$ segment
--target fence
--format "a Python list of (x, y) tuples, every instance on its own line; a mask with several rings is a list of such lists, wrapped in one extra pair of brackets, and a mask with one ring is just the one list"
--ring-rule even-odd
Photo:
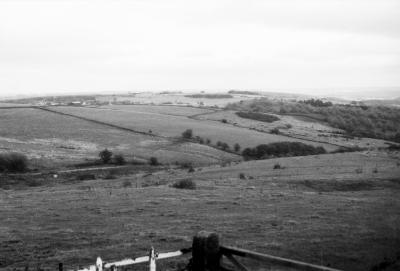
[[(133, 259), (128, 258), (120, 261), (112, 262), (103, 262), (101, 258), (97, 258), (96, 264), (92, 265), (87, 268), (76, 270), (79, 271), (117, 271), (125, 267), (143, 263), (148, 263), (149, 271), (156, 271), (156, 261), (169, 258), (181, 256), (185, 254), (192, 253), (192, 258), (187, 268), (190, 271), (234, 271), (225, 265), (223, 259), (227, 259), (238, 271), (250, 271), (247, 267), (238, 261), (235, 257), (240, 257), (255, 260), (265, 265), (290, 268), (303, 271), (340, 271), (340, 270), (318, 265), (311, 264), (299, 261), (283, 258), (228, 246), (220, 245), (218, 234), (201, 231), (193, 239), (192, 247), (173, 252), (161, 253), (156, 253), (152, 247), (148, 256), (144, 256)], [(63, 271), (63, 266), (60, 262), (59, 267), (59, 271)]]

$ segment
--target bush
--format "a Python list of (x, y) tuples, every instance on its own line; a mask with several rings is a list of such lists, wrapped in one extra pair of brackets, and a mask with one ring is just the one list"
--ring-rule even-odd
[(106, 148), (107, 149), (102, 150), (99, 154), (99, 156), (101, 160), (104, 164), (106, 164), (110, 162), (112, 157), (112, 152), (110, 151)]
[(123, 183), (123, 187), (126, 188), (127, 188), (132, 186), (132, 184), (129, 180), (125, 180)]
[(0, 154), (0, 172), (6, 172), (4, 171), (13, 172), (23, 172), (27, 170), (28, 166), (28, 161), (27, 157), (23, 154), (17, 153), (3, 153), (5, 154)]
[(276, 163), (273, 168), (274, 169), (281, 169), (281, 165), (278, 163)]
[(125, 165), (126, 163), (125, 156), (124, 158), (123, 154), (118, 154), (114, 156), (114, 158), (115, 164), (120, 165)]
[(237, 142), (234, 146), (234, 148), (235, 152), (239, 152), (241, 149), (241, 147)]
[(227, 120), (225, 119), (221, 119), (222, 124), (223, 123), (227, 123)]
[(186, 189), (195, 190), (196, 188), (196, 183), (190, 179), (185, 179), (177, 181), (172, 185), (174, 188), (181, 189)]
[(227, 150), (229, 149), (229, 145), (228, 144), (224, 142), (218, 141), (217, 143), (217, 147), (218, 147), (223, 150)]
[(118, 178), (112, 173), (111, 172), (107, 173), (104, 177), (104, 179), (109, 180)]
[(155, 166), (159, 165), (158, 159), (155, 157), (151, 157), (149, 160), (149, 164), (153, 166)]
[(274, 128), (270, 130), (270, 133), (273, 134), (280, 134), (280, 132), (278, 128)]
[(243, 173), (239, 173), (239, 179), (246, 179), (245, 174)]
[(193, 167), (194, 166), (190, 166), (188, 172), (191, 173), (195, 171)]
[(77, 180), (83, 181), (86, 180), (95, 180), (96, 178), (97, 177), (93, 174), (85, 173), (87, 174), (82, 174), (77, 176)]
[(193, 133), (192, 129), (188, 129), (182, 133), (182, 137), (185, 139), (191, 139), (193, 135)]
[(206, 140), (206, 144), (211, 144), (211, 140), (207, 138)]

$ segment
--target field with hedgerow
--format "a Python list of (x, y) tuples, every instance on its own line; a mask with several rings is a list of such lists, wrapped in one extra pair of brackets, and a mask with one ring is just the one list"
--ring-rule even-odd
[(61, 115), (37, 109), (25, 108), (23, 109), (2, 109), (0, 119), (0, 152), (19, 152), (27, 155), (31, 161), (32, 167), (37, 168), (56, 168), (87, 161), (97, 160), (99, 151), (105, 148), (124, 155), (128, 158), (148, 159), (152, 156), (157, 156), (161, 163), (189, 162), (202, 165), (240, 160), (239, 156), (228, 153), (203, 145), (182, 141), (177, 141), (146, 135), (134, 133), (71, 117)]
[[(107, 123), (109, 123), (123, 127), (132, 129), (139, 132), (150, 133), (157, 136), (171, 138), (176, 137), (180, 137), (181, 133), (187, 129), (192, 129), (194, 136), (199, 136), (205, 140), (209, 139), (214, 146), (219, 141), (227, 143), (232, 150), (234, 144), (238, 143), (243, 148), (256, 146), (260, 144), (267, 143), (285, 141), (297, 141), (313, 145), (322, 146), (330, 151), (337, 149), (337, 146), (309, 141), (305, 139), (293, 139), (285, 136), (259, 132), (245, 128), (237, 127), (220, 122), (193, 119), (187, 116), (178, 116), (167, 114), (157, 114), (150, 112), (129, 110), (130, 106), (126, 106), (127, 109), (120, 107), (114, 110), (107, 110), (99, 108), (54, 107), (52, 110)], [(198, 110), (196, 108), (193, 115), (197, 115)]]
[[(190, 246), (192, 236), (202, 229), (221, 233), (223, 243), (260, 252), (350, 271), (398, 270), (400, 263), (400, 197), (400, 146), (396, 144), (395, 109), (367, 109), (346, 107), (316, 100), (288, 103), (293, 109), (281, 101), (250, 100), (242, 102), (236, 93), (228, 109), (167, 105), (128, 105), (52, 106), (25, 108), (1, 108), (0, 114), (0, 270), (54, 270), (61, 261), (67, 271), (94, 263), (98, 255), (107, 261), (146, 255), (152, 245), (158, 252), (173, 251)], [(356, 121), (359, 110), (364, 110), (359, 119), (366, 119), (368, 114), (386, 120), (382, 125), (366, 121), (353, 131), (326, 118), (328, 110), (338, 111), (346, 124)], [(158, 270), (182, 270), (188, 258), (158, 261)], [(253, 270), (289, 270), (245, 262)], [(375, 138), (362, 137), (367, 127), (373, 128)], [(199, 96), (186, 99), (220, 99), (220, 96)], [(297, 108), (309, 108), (307, 112), (299, 113)], [(168, 95), (160, 94), (165, 104)], [(351, 111), (356, 116), (344, 117)]]

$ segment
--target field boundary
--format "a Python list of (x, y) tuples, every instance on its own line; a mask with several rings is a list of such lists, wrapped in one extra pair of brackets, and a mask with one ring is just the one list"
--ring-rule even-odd
[[(324, 141), (314, 140), (300, 137), (286, 134), (284, 133), (279, 134), (279, 135), (295, 139), (317, 143), (325, 144), (348, 149), (352, 149), (349, 147), (337, 144)], [(266, 131), (254, 128), (251, 128), (237, 124), (232, 124), (228, 122), (225, 124), (229, 124), (235, 127), (251, 130), (267, 134), (275, 135)], [(201, 121), (209, 121), (220, 122), (219, 120), (205, 119), (207, 120), (199, 119), (195, 118), (202, 115), (212, 114), (219, 111), (215, 111), (215, 112), (204, 113), (198, 114), (192, 116), (188, 116), (188, 118), (189, 118)]]
[[(46, 107), (34, 107), (37, 109), (65, 116), (72, 117), (86, 121), (102, 125), (121, 130), (133, 133), (149, 136), (156, 138), (160, 138), (169, 140), (173, 142), (178, 138), (163, 136), (141, 131), (139, 131), (129, 128), (101, 121), (95, 120), (88, 118), (67, 113), (56, 111), (58, 110), (53, 110)], [(194, 140), (184, 140), (184, 142), (188, 142), (205, 146), (224, 152), (235, 155), (242, 156), (241, 155), (229, 150), (223, 150), (214, 146), (205, 144), (201, 144)]]

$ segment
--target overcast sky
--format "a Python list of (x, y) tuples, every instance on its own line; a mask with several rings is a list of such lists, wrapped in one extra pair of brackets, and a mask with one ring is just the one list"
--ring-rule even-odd
[(184, 89), (231, 89), (318, 88), (384, 86), (400, 86), (400, 1), (396, 0), (229, 0), (191, 0), (71, 1), (54, 0), (42, 1), (0, 0), (0, 95), (63, 93), (67, 91), (118, 91)]

